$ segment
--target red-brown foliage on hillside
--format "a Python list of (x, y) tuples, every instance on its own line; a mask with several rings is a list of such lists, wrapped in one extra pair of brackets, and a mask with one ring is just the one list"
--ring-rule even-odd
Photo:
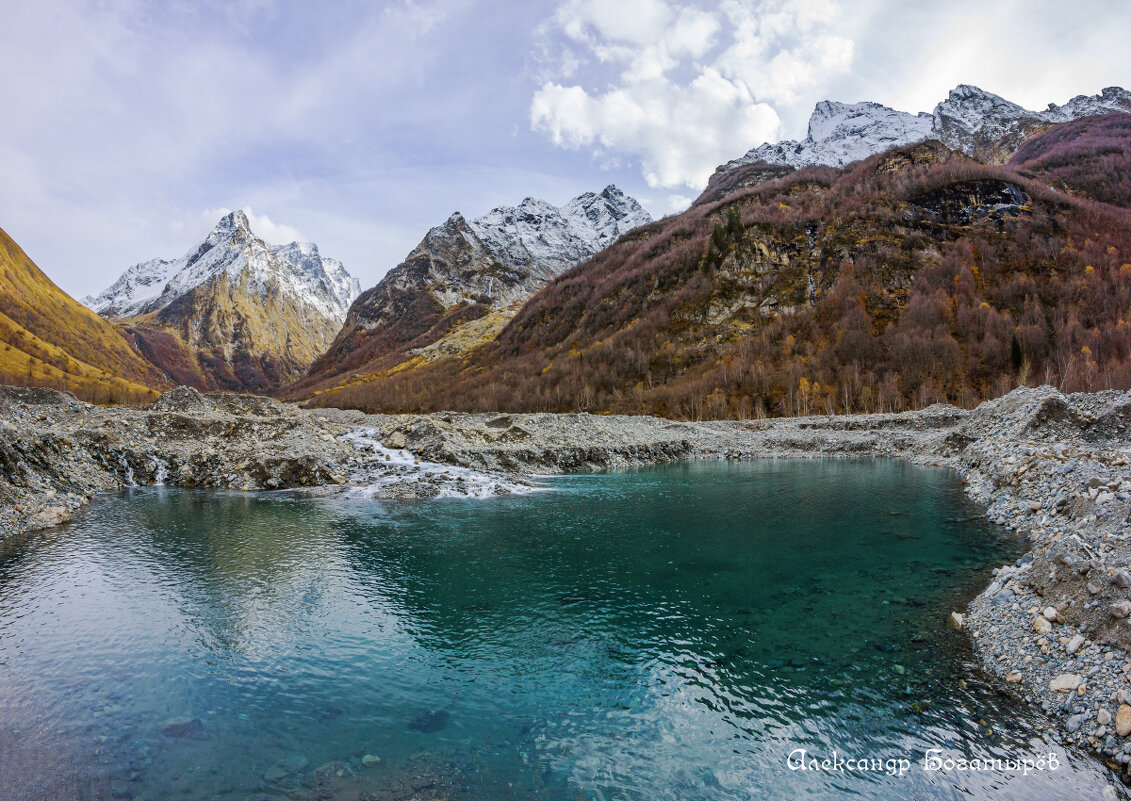
[(1010, 161), (1010, 166), (1026, 175), (1069, 190), (1078, 191), (1097, 200), (1126, 207), (1131, 205), (1131, 114), (1115, 113), (1085, 118), (1060, 125), (1022, 145)]
[(1068, 390), (1131, 386), (1131, 215), (1121, 208), (1064, 193), (1006, 167), (988, 167), (930, 142), (868, 159), (844, 170), (815, 167), (762, 183), (638, 230), (556, 280), (531, 299), (495, 342), (462, 359), (435, 363), (324, 393), (315, 402), (374, 410), (416, 411), (446, 409), (640, 412), (688, 418), (903, 409), (943, 401), (971, 405), (1022, 383), (1053, 382)]

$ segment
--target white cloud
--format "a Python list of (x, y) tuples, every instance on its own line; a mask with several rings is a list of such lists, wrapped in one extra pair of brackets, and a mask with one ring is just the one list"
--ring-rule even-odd
[(672, 194), (667, 197), (667, 210), (671, 213), (679, 213), (685, 211), (693, 203), (693, 198), (678, 194)]
[[(543, 82), (530, 103), (531, 129), (548, 136), (554, 144), (571, 149), (590, 148), (603, 160), (616, 153), (638, 158), (646, 181), (651, 187), (702, 187), (716, 166), (760, 143), (778, 139), (782, 124), (773, 104), (795, 103), (800, 92), (827, 76), (847, 70), (852, 61), (853, 41), (829, 32), (840, 14), (835, 0), (804, 0), (792, 4), (783, 0), (723, 0), (712, 10), (665, 0), (633, 0), (613, 4), (596, 0), (569, 0), (559, 7), (543, 34), (564, 34), (569, 56), (557, 59), (570, 68)], [(590, 61), (620, 69), (610, 86), (598, 88), (562, 83), (579, 72), (578, 47), (584, 48)]]
[(777, 114), (766, 104), (754, 104), (747, 92), (708, 67), (684, 87), (662, 76), (633, 83), (631, 87), (621, 87), (593, 96), (581, 87), (547, 83), (535, 94), (531, 108), (532, 128), (548, 135), (555, 144), (573, 148), (592, 146), (598, 155), (625, 153), (639, 157), (646, 182), (653, 187), (702, 186), (719, 161), (719, 154), (743, 152), (751, 143), (776, 136), (779, 126)]
[(601, 40), (641, 45), (654, 41), (663, 35), (671, 23), (673, 14), (665, 0), (623, 0), (613, 3), (602, 0), (569, 0), (560, 7), (555, 16), (565, 34), (576, 41), (588, 41)]
[[(255, 214), (249, 206), (245, 206), (242, 210), (248, 218), (252, 231), (267, 243), (275, 245), (287, 244), (294, 241), (305, 241), (305, 237), (296, 229), (291, 226), (274, 222), (267, 214)], [(209, 230), (222, 218), (233, 210), (223, 207), (204, 210), (201, 216)]]

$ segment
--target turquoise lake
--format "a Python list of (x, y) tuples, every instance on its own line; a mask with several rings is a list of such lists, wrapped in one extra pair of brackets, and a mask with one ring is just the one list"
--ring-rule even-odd
[[(1041, 721), (987, 686), (962, 636), (944, 623), (988, 582), (990, 569), (1020, 557), (1025, 543), (984, 521), (952, 472), (879, 461), (704, 462), (543, 480), (544, 492), (488, 499), (397, 502), (304, 498), (284, 492), (248, 495), (147, 488), (98, 498), (69, 525), (0, 545), (0, 799), (43, 799), (469, 799), (990, 799), (1101, 798), (1110, 778), (1100, 764), (1045, 742)], [(936, 748), (951, 756), (1017, 758), (1057, 755), (1056, 771), (925, 771), (924, 754)], [(799, 748), (811, 755), (911, 760), (907, 772), (793, 770), (789, 756)]]

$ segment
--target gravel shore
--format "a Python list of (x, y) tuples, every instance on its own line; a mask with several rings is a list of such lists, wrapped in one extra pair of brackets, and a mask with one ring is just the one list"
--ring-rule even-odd
[(94, 407), (54, 391), (0, 387), (0, 538), (64, 522), (94, 494), (136, 483), (249, 490), (294, 489), (315, 493), (348, 492), (383, 498), (423, 498), (444, 495), (479, 496), (529, 490), (541, 474), (586, 471), (699, 458), (812, 458), (858, 456), (888, 457), (953, 468), (991, 520), (1027, 535), (1031, 548), (1021, 560), (995, 570), (990, 585), (964, 610), (955, 610), (949, 623), (967, 630), (984, 667), (1000, 680), (1002, 689), (1044, 710), (1064, 741), (1091, 751), (1126, 776), (1131, 770), (1131, 441), (1131, 393), (1062, 394), (1052, 388), (1022, 388), (970, 411), (941, 404), (909, 413), (689, 423), (646, 417), (534, 414), (443, 414), (387, 416), (328, 409), (310, 411), (259, 397), (201, 394), (181, 387), (146, 408)]

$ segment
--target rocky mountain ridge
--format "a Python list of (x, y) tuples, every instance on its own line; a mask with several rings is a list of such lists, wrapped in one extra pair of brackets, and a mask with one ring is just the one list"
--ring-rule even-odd
[(1026, 138), (1054, 124), (1114, 111), (1131, 111), (1131, 93), (1119, 87), (1110, 87), (1093, 96), (1078, 95), (1061, 106), (1050, 103), (1045, 111), (1031, 111), (975, 86), (959, 85), (930, 113), (911, 114), (872, 102), (846, 103), (825, 100), (817, 104), (810, 119), (807, 138), (799, 141), (791, 140), (764, 144), (719, 167), (716, 174), (757, 162), (801, 168), (818, 165), (841, 167), (887, 150), (933, 138), (956, 150), (990, 163), (1003, 163)]
[(339, 261), (321, 256), (316, 243), (294, 242), (277, 246), (269, 245), (253, 233), (246, 213), (238, 210), (226, 215), (217, 223), (203, 242), (178, 259), (151, 259), (128, 268), (115, 283), (97, 295), (82, 298), (84, 305), (110, 319), (120, 320), (160, 311), (193, 289), (225, 273), (230, 280), (236, 280), (246, 271), (251, 284), (262, 293), (274, 290), (291, 295), (296, 301), (309, 305), (323, 315), (342, 321), (350, 304), (360, 293), (360, 286)]
[(471, 221), (469, 227), (505, 267), (529, 271), (533, 276), (550, 278), (605, 248), (627, 231), (652, 220), (635, 199), (628, 196), (611, 184), (599, 193), (586, 192), (558, 208), (544, 201), (528, 197), (515, 207), (499, 207)]
[(350, 372), (383, 370), (409, 358), (428, 359), (438, 351), (448, 355), (495, 335), (529, 296), (564, 271), (606, 248), (627, 232), (652, 220), (638, 202), (613, 185), (597, 193), (584, 193), (560, 207), (529, 197), (514, 207), (499, 207), (469, 222), (458, 211), (427, 233), (421, 243), (374, 287), (362, 294), (351, 308), (343, 328), (328, 352), (313, 365), (309, 378), (300, 383), (299, 391)]

